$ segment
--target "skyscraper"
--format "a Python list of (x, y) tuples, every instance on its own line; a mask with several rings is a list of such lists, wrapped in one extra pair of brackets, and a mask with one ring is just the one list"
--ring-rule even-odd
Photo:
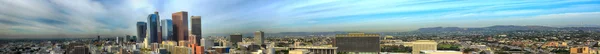
[(126, 35), (126, 39), (124, 39), (128, 42), (132, 42), (130, 41), (131, 37), (130, 35)]
[(137, 43), (141, 43), (142, 42), (145, 37), (146, 39), (146, 35), (147, 23), (145, 22), (137, 22), (137, 33), (138, 37), (136, 41)]
[(187, 40), (189, 35), (188, 32), (188, 16), (186, 11), (181, 11), (179, 12), (173, 13), (172, 16), (173, 23), (174, 27), (173, 26), (174, 30), (175, 36), (177, 36), (177, 40), (182, 41), (183, 41)]
[(236, 33), (231, 35), (230, 34), (230, 39), (229, 39), (232, 44), (234, 45), (232, 46), (237, 46), (238, 44), (238, 42), (242, 42), (242, 34), (240, 33)]
[(201, 25), (201, 16), (191, 16), (192, 26), (191, 24), (192, 28), (191, 27), (192, 31), (192, 34), (196, 35), (195, 40), (196, 38), (195, 42), (198, 43), (198, 46), (201, 46), (199, 45), (201, 41), (202, 36), (202, 32), (201, 28), (202, 30)]
[(256, 44), (257, 43), (259, 45), (265, 44), (264, 43), (264, 32), (260, 31), (256, 31), (254, 34), (254, 39)]
[(155, 14), (150, 14), (148, 17), (148, 29), (149, 27), (148, 31), (149, 30), (148, 32), (150, 37), (149, 41), (151, 42), (149, 43), (158, 43), (158, 42), (160, 38), (158, 34), (159, 26), (158, 22), (159, 18), (158, 12), (153, 13)]
[(334, 46), (338, 47), (338, 51), (341, 52), (358, 53), (376, 53), (380, 52), (379, 37), (380, 37), (379, 34), (374, 34), (356, 33), (350, 33), (348, 34), (336, 34), (335, 41), (333, 42), (335, 42)]
[(97, 39), (97, 41), (100, 41), (100, 36), (98, 34)]
[(175, 36), (173, 36), (173, 27), (172, 20), (170, 19), (164, 19), (166, 20), (161, 20), (161, 24), (162, 30), (161, 29), (162, 33), (162, 37), (163, 41), (169, 40), (172, 41), (177, 41)]

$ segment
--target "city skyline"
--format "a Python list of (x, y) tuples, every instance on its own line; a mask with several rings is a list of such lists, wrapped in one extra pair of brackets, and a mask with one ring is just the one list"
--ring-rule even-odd
[[(265, 31), (265, 33), (290, 32), (319, 32), (342, 31), (383, 32), (395, 32), (412, 31), (419, 28), (434, 27), (483, 27), (495, 25), (523, 25), (562, 26), (600, 26), (600, 17), (600, 1), (585, 1), (581, 0), (573, 1), (324, 1), (320, 0), (300, 1), (250, 1), (234, 0), (222, 1), (200, 0), (181, 0), (173, 1), (151, 0), (125, 0), (127, 1), (113, 0), (100, 1), (94, 0), (77, 0), (73, 1), (55, 0), (42, 1), (34, 0), (2, 0), (0, 3), (7, 5), (0, 5), (0, 36), (3, 38), (53, 38), (57, 37), (84, 38), (96, 37), (98, 35), (111, 37), (115, 36), (136, 35), (136, 22), (147, 22), (147, 15), (157, 11), (161, 19), (171, 19), (172, 13), (183, 11), (190, 12), (187, 17), (194, 16), (202, 16), (202, 34), (228, 34), (241, 32), (246, 33), (257, 31)], [(190, 25), (188, 28), (192, 29)]]

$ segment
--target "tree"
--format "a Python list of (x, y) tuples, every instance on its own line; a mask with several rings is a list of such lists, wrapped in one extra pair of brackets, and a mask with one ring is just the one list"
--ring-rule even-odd
[(478, 53), (481, 54), (488, 54), (484, 52), (486, 51), (482, 51)]
[(473, 51), (475, 51), (475, 49), (471, 48), (465, 48), (463, 51), (463, 53), (469, 53)]

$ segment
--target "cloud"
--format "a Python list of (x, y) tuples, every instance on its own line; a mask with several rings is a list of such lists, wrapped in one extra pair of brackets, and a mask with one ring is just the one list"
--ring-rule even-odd
[[(84, 0), (16, 0), (4, 0), (0, 2), (0, 20), (1, 30), (0, 36), (8, 36), (5, 38), (54, 38), (58, 37), (71, 38), (82, 38), (95, 37), (96, 35), (100, 35), (108, 37), (114, 37), (119, 36), (130, 35), (134, 34), (135, 29), (132, 25), (137, 21), (141, 20), (140, 18), (144, 19), (145, 17), (150, 11), (140, 11), (138, 10), (150, 9), (152, 8), (140, 8), (141, 5), (134, 5), (129, 3), (136, 3), (129, 1), (114, 1), (117, 2), (124, 2), (122, 3), (102, 3), (106, 1)], [(148, 4), (144, 4), (148, 6), (153, 6)], [(140, 2), (135, 4), (141, 4)]]
[[(207, 35), (214, 34), (227, 34), (235, 32), (252, 32), (258, 30), (268, 31), (268, 33), (299, 31), (365, 31), (370, 32), (387, 31), (391, 32), (400, 31), (409, 31), (424, 27), (447, 26), (459, 26), (474, 27), (494, 25), (500, 24), (505, 25), (518, 25), (522, 24), (533, 25), (551, 25), (574, 24), (586, 24), (599, 23), (595, 21), (590, 21), (594, 12), (600, 12), (599, 1), (587, 0), (553, 1), (536, 1), (532, 0), (524, 1), (478, 1), (474, 0), (470, 1), (418, 1), (400, 0), (396, 1), (384, 0), (354, 1), (332, 0), (304, 0), (300, 1), (290, 0), (264, 1), (232, 0), (78, 0), (74, 1), (66, 0), (1, 0), (0, 5), (0, 30), (2, 37), (16, 37), (21, 38), (34, 37), (38, 38), (69, 37), (79, 38), (92, 37), (98, 34), (111, 37), (115, 36), (134, 35), (136, 34), (135, 22), (147, 20), (147, 15), (152, 13), (158, 10), (161, 19), (170, 19), (172, 13), (179, 11), (188, 11), (189, 16), (202, 16), (203, 33)], [(554, 22), (558, 20), (566, 20), (560, 23)], [(526, 20), (532, 20), (520, 23), (515, 23)], [(565, 16), (576, 17), (581, 18), (568, 18)], [(534, 22), (544, 22), (542, 23), (532, 23)]]

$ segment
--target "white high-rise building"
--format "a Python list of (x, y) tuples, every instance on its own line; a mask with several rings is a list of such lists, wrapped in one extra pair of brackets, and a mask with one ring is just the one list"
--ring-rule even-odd
[(254, 39), (255, 43), (259, 45), (263, 45), (264, 43), (264, 32), (260, 31), (256, 31), (254, 34)]

